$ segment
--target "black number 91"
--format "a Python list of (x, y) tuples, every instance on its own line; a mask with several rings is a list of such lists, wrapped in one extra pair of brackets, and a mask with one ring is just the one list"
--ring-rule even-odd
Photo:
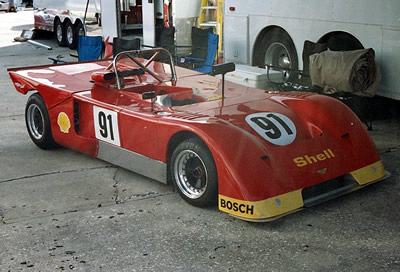
[(291, 135), (294, 133), (293, 132), (285, 122), (277, 116), (273, 114), (267, 114), (266, 117), (254, 117), (250, 119), (255, 123), (261, 128), (266, 131), (265, 133), (269, 138), (274, 139), (278, 139), (282, 136), (282, 132), (281, 131), (274, 123), (271, 119), (273, 119), (279, 123), (282, 128), (286, 131), (287, 135)]
[(114, 140), (113, 126), (112, 123), (112, 116), (110, 115), (106, 115), (104, 112), (100, 111), (98, 116), (99, 120), (100, 134), (103, 136), (101, 137), (108, 138), (110, 135), (110, 139), (113, 140)]

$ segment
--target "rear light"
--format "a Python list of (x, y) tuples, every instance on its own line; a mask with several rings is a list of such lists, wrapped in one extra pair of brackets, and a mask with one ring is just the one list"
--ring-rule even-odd
[(235, 11), (235, 7), (229, 7), (229, 11), (234, 12)]

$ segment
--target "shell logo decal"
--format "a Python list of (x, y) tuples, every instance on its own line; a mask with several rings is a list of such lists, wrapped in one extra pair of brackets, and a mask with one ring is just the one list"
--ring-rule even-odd
[(69, 129), (71, 128), (71, 124), (69, 118), (65, 112), (60, 112), (57, 119), (57, 122), (60, 128), (60, 131), (64, 133), (69, 133)]

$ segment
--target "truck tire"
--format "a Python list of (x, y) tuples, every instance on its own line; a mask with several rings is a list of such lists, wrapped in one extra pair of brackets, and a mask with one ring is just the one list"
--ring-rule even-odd
[(83, 36), (85, 35), (85, 31), (82, 23), (81, 22), (77, 22), (76, 25), (72, 25), (72, 23), (71, 22), (67, 22), (66, 26), (67, 38), (67, 43), (69, 48), (71, 49), (75, 49), (79, 46), (78, 45), (79, 36)]
[(69, 21), (66, 23), (65, 30), (66, 28), (67, 46), (71, 49), (75, 49), (77, 46), (77, 41), (75, 40), (76, 36), (74, 34), (74, 28), (73, 24)]
[(97, 23), (99, 27), (103, 26), (101, 24), (101, 13), (96, 13), (95, 17), (96, 16)]
[(254, 51), (254, 64), (264, 69), (266, 65), (269, 65), (282, 68), (283, 69), (288, 69), (284, 74), (283, 80), (286, 81), (294, 82), (297, 80), (298, 58), (296, 50), (293, 42), (289, 35), (283, 30), (278, 28), (276, 28), (266, 32), (262, 37), (260, 41)]
[(353, 50), (364, 49), (364, 47), (357, 38), (356, 38), (350, 34), (342, 32), (337, 32), (325, 37), (324, 37), (317, 42), (322, 43), (326, 43), (328, 44), (328, 48), (333, 51), (348, 51)]
[(56, 39), (59, 46), (64, 47), (67, 45), (67, 41), (66, 36), (65, 26), (60, 20), (56, 20), (55, 24), (55, 28)]
[(83, 25), (81, 22), (78, 22), (75, 27), (74, 30), (75, 39), (76, 43), (75, 47), (76, 49), (78, 44), (79, 38), (80, 36), (84, 36), (86, 35), (84, 26)]

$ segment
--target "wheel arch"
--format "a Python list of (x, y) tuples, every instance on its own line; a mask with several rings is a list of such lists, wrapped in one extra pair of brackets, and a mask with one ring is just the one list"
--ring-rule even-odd
[[(218, 179), (218, 194), (238, 199), (248, 199), (253, 196), (248, 194), (249, 190), (254, 188), (249, 188), (247, 183), (248, 177), (248, 173), (257, 173), (263, 169), (268, 169), (263, 173), (271, 173), (272, 167), (261, 156), (265, 155), (266, 153), (263, 143), (254, 136), (249, 136), (249, 134), (238, 127), (224, 122), (213, 123), (211, 122), (207, 124), (207, 129), (201, 127), (191, 130), (186, 129), (183, 127), (172, 135), (166, 144), (166, 161), (169, 165), (173, 153), (180, 143), (186, 140), (194, 137), (201, 140), (211, 153), (215, 163)], [(254, 196), (257, 197), (265, 193), (269, 193), (268, 187), (264, 186), (262, 190), (257, 189)], [(167, 183), (172, 184), (170, 167), (167, 168), (169, 172), (167, 173), (168, 179)], [(246, 154), (246, 156), (241, 156), (237, 154)], [(235, 139), (234, 141), (226, 140), (228, 139)], [(253, 181), (258, 183), (258, 180)]]
[(54, 19), (54, 28), (55, 26), (57, 21), (61, 22), (61, 25), (62, 23), (65, 27), (65, 24), (68, 23), (66, 22), (71, 20), (67, 17), (65, 16), (56, 15)]
[(57, 14), (54, 19), (54, 27), (58, 21), (62, 23), (62, 20), (61, 19)]
[[(182, 130), (178, 132), (177, 132), (173, 135), (171, 137), (168, 142), (166, 152), (166, 158), (167, 164), (169, 164), (173, 153), (175, 149), (176, 149), (178, 145), (186, 140), (193, 138), (197, 138), (197, 139), (201, 140), (212, 154), (211, 150), (205, 141), (197, 134), (191, 131), (186, 130)], [(171, 179), (170, 175), (168, 175), (167, 182), (169, 184), (171, 183)]]
[(317, 42), (320, 43), (326, 43), (328, 44), (328, 48), (333, 51), (346, 51), (351, 50), (364, 49), (364, 47), (360, 40), (352, 34), (348, 32), (344, 31), (332, 31), (330, 32), (325, 34), (319, 38)]
[(78, 16), (71, 16), (63, 15), (57, 14), (54, 19), (54, 23), (53, 26), (55, 27), (57, 21), (59, 21), (65, 26), (67, 22), (71, 22), (71, 24), (75, 26), (79, 23), (80, 23), (85, 26), (85, 25), (82, 18)]
[(56, 27), (58, 22), (60, 22), (62, 26), (63, 23), (64, 22), (62, 22), (60, 17), (56, 15), (54, 19), (52, 27), (52, 31), (56, 32)]
[(183, 131), (176, 132), (170, 139), (167, 146), (167, 150), (166, 157), (168, 162), (171, 157), (173, 152), (180, 143), (188, 139), (193, 138), (198, 138), (202, 140), (204, 142), (201, 138), (201, 137), (194, 133), (190, 131), (183, 130)]
[(28, 90), (25, 94), (30, 96), (35, 95), (35, 94), (40, 96), (42, 98), (45, 105), (48, 111), (51, 109), (51, 105), (49, 105), (48, 100), (44, 94), (38, 90), (33, 88), (32, 88)]
[[(263, 50), (262, 43), (264, 38), (267, 34), (272, 32), (274, 31), (278, 31), (282, 33), (288, 37), (295, 48), (295, 46), (294, 42), (290, 34), (283, 28), (277, 25), (269, 25), (262, 29), (258, 34), (253, 45), (253, 47), (251, 59), (251, 65), (256, 65), (258, 60), (259, 54), (261, 54)], [(297, 56), (298, 58), (298, 55), (296, 51)]]
[(87, 28), (86, 25), (83, 20), (79, 17), (75, 18), (75, 19), (73, 23), (73, 27), (75, 28), (78, 27), (79, 24), (81, 24), (83, 28), (85, 34), (85, 36), (87, 32)]
[(78, 25), (80, 23), (84, 26), (86, 25), (84, 24), (82, 19), (79, 17), (75, 17), (74, 19), (73, 17), (71, 22), (73, 23), (74, 27)]

